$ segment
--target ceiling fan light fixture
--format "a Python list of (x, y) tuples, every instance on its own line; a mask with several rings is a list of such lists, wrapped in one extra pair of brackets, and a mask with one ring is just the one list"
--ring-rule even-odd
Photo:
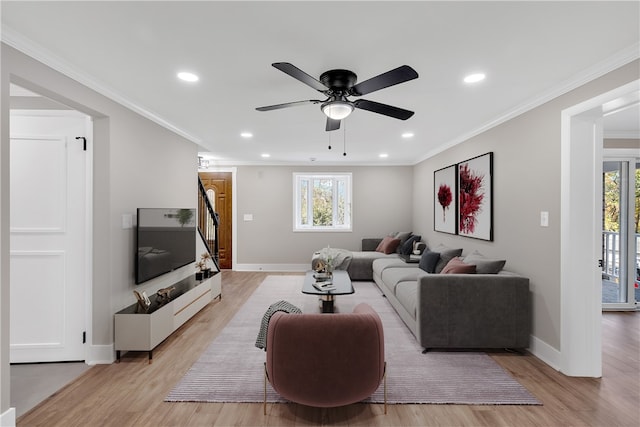
[(354, 108), (352, 104), (348, 102), (342, 101), (331, 101), (323, 104), (321, 108), (324, 114), (328, 117), (334, 120), (341, 120), (345, 118), (350, 115)]

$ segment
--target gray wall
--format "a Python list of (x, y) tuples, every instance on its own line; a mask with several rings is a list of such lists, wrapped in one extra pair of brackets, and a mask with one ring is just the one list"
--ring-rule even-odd
[[(344, 167), (242, 166), (237, 168), (237, 214), (237, 261), (240, 269), (262, 268), (266, 270), (282, 265), (302, 264), (308, 267), (313, 252), (328, 245), (351, 250), (359, 250), (363, 237), (381, 237), (393, 231), (410, 230), (413, 218), (411, 209), (413, 192), (412, 167)], [(353, 206), (353, 232), (293, 232), (293, 172), (352, 172)], [(253, 214), (253, 221), (243, 221), (244, 214)]]
[[(561, 308), (560, 303), (560, 171), (561, 111), (639, 78), (639, 61), (635, 61), (585, 85), (462, 143), (417, 165), (414, 171), (414, 231), (422, 234), (430, 245), (442, 243), (452, 247), (461, 247), (468, 253), (476, 249), (488, 256), (507, 258), (506, 268), (529, 277), (533, 294), (533, 335), (555, 349), (561, 350), (560, 333)], [(433, 228), (433, 171), (490, 151), (494, 151), (494, 224), (494, 242), (488, 242), (436, 232)], [(540, 211), (549, 211), (549, 228), (540, 227)]]

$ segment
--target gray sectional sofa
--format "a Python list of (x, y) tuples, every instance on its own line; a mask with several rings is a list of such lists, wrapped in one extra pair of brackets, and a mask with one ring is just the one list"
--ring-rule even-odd
[(363, 239), (362, 252), (351, 252), (352, 259), (346, 268), (352, 280), (373, 280), (380, 289), (425, 350), (438, 348), (483, 349), (497, 348), (524, 349), (528, 347), (531, 333), (531, 295), (529, 289), (529, 279), (501, 269), (505, 261), (487, 259), (477, 252), (461, 259), (476, 267), (477, 274), (442, 274), (441, 272), (452, 258), (459, 260), (463, 250), (438, 247), (424, 253), (419, 263), (407, 263), (397, 254), (383, 254), (374, 250), (381, 239)]

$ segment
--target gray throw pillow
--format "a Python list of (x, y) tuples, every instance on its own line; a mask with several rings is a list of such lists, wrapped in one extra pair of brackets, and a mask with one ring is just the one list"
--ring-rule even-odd
[(418, 241), (418, 243), (421, 239), (421, 235), (412, 235), (412, 236), (408, 238), (405, 242), (401, 244), (399, 248), (399, 252), (404, 255), (408, 255), (412, 253), (413, 251), (413, 246), (414, 242)]
[(392, 236), (400, 240), (400, 243), (396, 249), (395, 253), (401, 253), (401, 248), (404, 243), (412, 236), (412, 232), (408, 231), (410, 232), (396, 232), (394, 236)]
[(440, 253), (440, 258), (435, 268), (435, 273), (440, 273), (450, 260), (456, 257), (461, 256), (463, 250), (462, 248), (458, 249), (451, 249), (441, 244), (436, 247), (432, 250)]
[(476, 270), (477, 274), (496, 274), (500, 272), (503, 268), (506, 263), (506, 260), (502, 260), (486, 258), (485, 256), (476, 250), (472, 253), (468, 255), (463, 259), (466, 264), (472, 264), (476, 265)]
[(429, 273), (435, 273), (435, 269), (438, 262), (440, 258), (440, 253), (430, 251), (426, 250), (421, 256), (419, 264), (419, 268)]

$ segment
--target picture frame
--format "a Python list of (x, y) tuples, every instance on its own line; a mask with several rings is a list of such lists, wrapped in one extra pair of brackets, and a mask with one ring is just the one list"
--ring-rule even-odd
[(458, 201), (457, 208), (457, 226), (459, 235), (493, 242), (493, 187), (492, 183), (493, 167), (493, 151), (457, 164)]
[(452, 165), (447, 167), (434, 171), (434, 230), (437, 231), (452, 234), (457, 234), (456, 213), (457, 215), (457, 165)]

